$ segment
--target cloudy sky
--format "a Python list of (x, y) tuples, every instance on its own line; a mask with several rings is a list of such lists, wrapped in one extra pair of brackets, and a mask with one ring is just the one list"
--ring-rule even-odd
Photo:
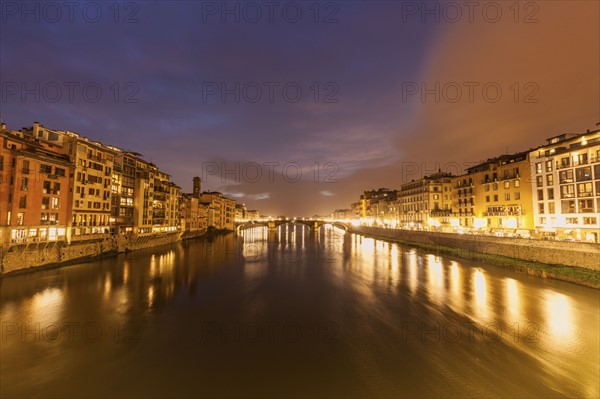
[(455, 173), (488, 157), (535, 147), (554, 134), (595, 129), (600, 119), (600, 5), (593, 1), (482, 2), (477, 3), (361, 1), (329, 2), (237, 2), (167, 1), (27, 2), (1, 1), (0, 51), (1, 115), (8, 128), (17, 129), (37, 121), (50, 128), (68, 130), (140, 153), (157, 164), (188, 192), (194, 175), (203, 176), (204, 189), (222, 191), (248, 206), (273, 215), (308, 216), (347, 206), (364, 190), (379, 187), (397, 188), (402, 183), (440, 169)]

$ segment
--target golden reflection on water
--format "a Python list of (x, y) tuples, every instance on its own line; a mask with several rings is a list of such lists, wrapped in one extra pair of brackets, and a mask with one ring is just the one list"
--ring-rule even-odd
[(110, 297), (112, 286), (111, 276), (110, 273), (106, 273), (104, 277), (103, 294), (103, 298), (107, 301)]
[(575, 338), (574, 333), (575, 331), (572, 313), (572, 306), (571, 301), (567, 296), (548, 290), (545, 296), (545, 309), (548, 334), (554, 344), (563, 347), (569, 345)]
[(485, 274), (480, 270), (475, 270), (473, 276), (473, 289), (474, 295), (475, 309), (476, 315), (484, 319), (488, 319), (489, 312), (487, 300), (487, 286)]
[(417, 256), (416, 251), (412, 250), (407, 253), (408, 267), (408, 281), (410, 290), (413, 295), (416, 295), (417, 291), (418, 275)]
[(35, 294), (30, 301), (29, 312), (27, 312), (32, 320), (42, 323), (49, 322), (53, 322), (59, 318), (64, 302), (64, 294), (61, 288), (48, 288)]
[(510, 322), (522, 322), (521, 308), (521, 304), (519, 283), (515, 280), (511, 278), (507, 278), (503, 281), (505, 281), (506, 299), (506, 310), (509, 323)]
[(445, 296), (444, 277), (443, 267), (440, 258), (432, 254), (428, 254), (427, 257), (428, 289), (429, 296), (432, 301), (438, 303), (442, 301)]
[(461, 272), (459, 267), (456, 261), (451, 261), (450, 272), (450, 277), (451, 295), (452, 301), (458, 308), (462, 308), (463, 302), (462, 283)]
[(127, 284), (127, 283), (129, 279), (129, 264), (126, 260), (124, 263), (123, 270), (123, 284)]
[(400, 255), (398, 247), (396, 244), (391, 244), (389, 249), (390, 263), (390, 277), (391, 281), (394, 285), (398, 283), (400, 279)]

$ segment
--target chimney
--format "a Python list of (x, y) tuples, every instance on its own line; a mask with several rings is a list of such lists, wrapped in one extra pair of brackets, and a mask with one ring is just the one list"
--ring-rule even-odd
[(34, 138), (38, 138), (40, 124), (36, 120), (33, 124), (33, 136)]
[(200, 198), (201, 190), (201, 181), (200, 177), (197, 177), (197, 176), (193, 178), (193, 195), (194, 197), (199, 199)]

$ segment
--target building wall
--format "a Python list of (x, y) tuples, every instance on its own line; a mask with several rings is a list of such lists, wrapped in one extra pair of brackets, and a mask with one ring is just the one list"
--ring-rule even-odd
[(531, 153), (531, 189), (533, 193), (534, 223), (536, 228), (541, 230), (550, 235), (555, 235), (559, 238), (570, 238), (581, 240), (600, 241), (600, 131), (589, 134), (585, 134), (569, 137), (565, 135), (550, 139), (548, 145), (539, 148)]
[(2, 232), (0, 242), (33, 242), (64, 239), (68, 239), (71, 213), (71, 205), (69, 189), (71, 169), (68, 158), (49, 152), (38, 143), (18, 132), (4, 130), (0, 131), (0, 228)]

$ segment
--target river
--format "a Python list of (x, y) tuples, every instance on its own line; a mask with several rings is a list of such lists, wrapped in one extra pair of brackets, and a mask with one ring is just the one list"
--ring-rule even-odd
[(0, 396), (5, 397), (297, 397), (596, 397), (600, 395), (599, 349), (600, 291), (566, 282), (536, 278), (503, 269), (347, 233), (327, 226), (315, 232), (302, 225), (282, 225), (277, 232), (261, 228), (182, 242), (172, 246), (136, 252), (72, 266), (0, 278), (0, 317), (2, 324), (0, 355)]

